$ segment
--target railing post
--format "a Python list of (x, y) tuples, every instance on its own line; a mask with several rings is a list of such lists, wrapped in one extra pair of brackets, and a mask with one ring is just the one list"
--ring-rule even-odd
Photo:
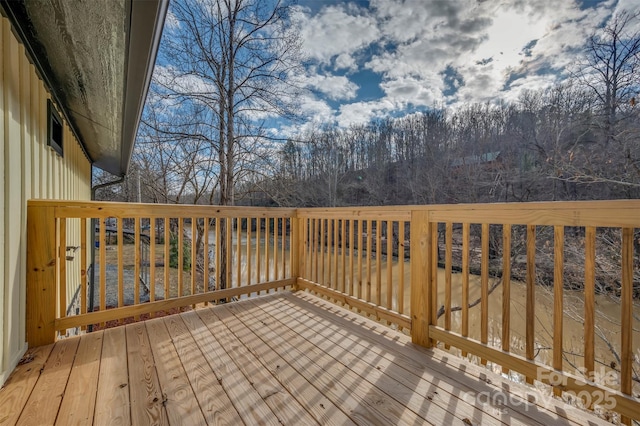
[(411, 321), (411, 334), (413, 343), (426, 347), (430, 347), (429, 329), (431, 316), (431, 267), (431, 226), (429, 226), (429, 216), (428, 211), (414, 210), (411, 213), (410, 243), (411, 293), (410, 297)]
[(55, 342), (55, 328), (54, 324), (56, 312), (56, 269), (57, 263), (56, 240), (56, 223), (54, 207), (48, 207), (27, 205), (27, 260), (26, 291), (27, 295), (26, 312), (26, 334), (29, 347), (41, 346)]

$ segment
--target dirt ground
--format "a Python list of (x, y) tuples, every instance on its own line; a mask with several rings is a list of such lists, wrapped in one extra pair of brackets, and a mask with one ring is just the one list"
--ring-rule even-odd
[[(164, 298), (165, 263), (164, 254), (164, 244), (156, 244), (155, 262), (151, 262), (155, 271), (156, 299), (160, 298)], [(135, 246), (132, 244), (123, 244), (123, 261), (122, 268), (126, 270), (135, 270)], [(178, 280), (179, 274), (177, 268), (169, 268), (169, 293), (170, 297), (175, 297), (178, 293)], [(107, 245), (105, 250), (106, 258), (107, 265), (118, 265), (118, 258), (117, 245)], [(191, 272), (182, 270), (182, 280), (183, 284), (182, 295), (187, 295), (191, 294)], [(202, 278), (199, 273), (196, 277), (196, 292), (202, 292)], [(147, 287), (151, 292), (151, 284), (147, 282)], [(99, 257), (97, 253), (96, 257), (99, 262)], [(148, 266), (149, 272), (152, 266)]]
[[(107, 269), (107, 295), (111, 292), (117, 293), (117, 271), (120, 266), (125, 272), (125, 278), (132, 275), (135, 268), (135, 245), (126, 243), (122, 247), (122, 265), (118, 265), (118, 245), (105, 245), (105, 254)], [(155, 288), (156, 300), (165, 299), (165, 269), (164, 248), (163, 244), (156, 244), (155, 262), (151, 262), (155, 271)], [(176, 308), (151, 314), (144, 314), (137, 317), (131, 317), (93, 325), (93, 330), (97, 330), (135, 322), (155, 317), (159, 317), (190, 310), (190, 306), (180, 308)], [(179, 274), (177, 268), (169, 268), (169, 297), (176, 297), (178, 293), (178, 282)], [(191, 272), (182, 270), (182, 277), (183, 286), (182, 295), (191, 295)], [(140, 290), (141, 300), (149, 300), (148, 292), (152, 291), (150, 283), (145, 283), (147, 287)], [(198, 273), (196, 288), (196, 292), (202, 292), (202, 278)], [(125, 292), (133, 292), (133, 286), (125, 284)], [(108, 308), (116, 307), (117, 303), (107, 301)], [(97, 268), (99, 269), (99, 251), (96, 251)], [(149, 274), (152, 266), (148, 266)], [(99, 297), (96, 294), (96, 302)]]

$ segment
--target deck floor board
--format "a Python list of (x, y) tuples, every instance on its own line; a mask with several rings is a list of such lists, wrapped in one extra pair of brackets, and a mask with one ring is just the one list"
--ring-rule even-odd
[(153, 319), (145, 322), (153, 354), (160, 387), (162, 391), (163, 402), (167, 412), (168, 419), (170, 424), (182, 423), (197, 426), (206, 424), (205, 420), (181, 360), (166, 326), (163, 318)]
[(127, 362), (126, 331), (125, 327), (116, 327), (104, 331), (103, 338), (103, 346), (101, 356), (94, 416), (94, 425), (127, 425), (131, 423), (128, 364)]
[(35, 348), (29, 351), (23, 359), (23, 363), (19, 364), (5, 384), (3, 389), (11, 389), (11, 392), (0, 390), (0, 424), (15, 424), (22, 412), (40, 376), (46, 362), (49, 357), (54, 345), (47, 345)]
[(93, 333), (83, 335), (80, 340), (65, 392), (59, 411), (56, 424), (64, 426), (69, 425), (91, 425), (93, 422), (101, 355), (103, 344), (103, 330)]
[(146, 328), (144, 323), (135, 323), (126, 326), (126, 342), (129, 371), (129, 377), (131, 418), (132, 424), (149, 424), (162, 425), (169, 424), (162, 391), (160, 387), (155, 363)]
[(234, 425), (243, 423), (237, 411), (210, 367), (204, 356), (180, 315), (172, 315), (165, 318), (165, 322), (193, 389), (195, 395), (207, 423), (213, 425)]
[[(21, 423), (26, 424), (200, 424), (207, 425), (266, 424), (378, 425), (393, 424), (475, 424), (606, 425), (605, 421), (554, 399), (527, 400), (534, 391), (443, 351), (413, 346), (409, 337), (307, 293), (281, 292), (274, 294), (154, 319), (59, 341), (53, 346), (32, 349), (0, 391), (0, 425)], [(485, 403), (474, 396), (484, 392), (489, 395), (507, 394), (508, 398), (500, 403)]]
[(320, 424), (327, 425), (355, 425), (345, 413), (322, 393), (315, 385), (314, 381), (309, 378), (298, 373), (298, 371), (276, 352), (269, 349), (251, 329), (247, 327), (231, 313), (222, 311), (219, 314), (231, 330), (243, 341), (245, 345), (279, 381), (284, 386), (304, 405)]
[(17, 424), (22, 425), (47, 424), (54, 424), (62, 401), (70, 374), (74, 357), (76, 353), (80, 339), (71, 339), (58, 342), (54, 347), (31, 394), (23, 411), (18, 420)]
[[(320, 337), (316, 330), (304, 334), (295, 332), (290, 318), (279, 318), (271, 314), (272, 308), (259, 313), (261, 320), (279, 326), (273, 331), (279, 334), (286, 334), (307, 343), (307, 347), (320, 354), (319, 358), (335, 368), (339, 375), (341, 370), (346, 374), (351, 376), (352, 382), (348, 384), (351, 389), (363, 388), (362, 393), (354, 392), (354, 396), (365, 395), (360, 403), (366, 406), (371, 398), (376, 402), (375, 411), (382, 415), (393, 424), (408, 424), (425, 423), (427, 418), (437, 424), (452, 424), (455, 420), (453, 415), (446, 413), (438, 406), (430, 403), (426, 397), (421, 398), (409, 388), (385, 375), (379, 369), (375, 362), (367, 362)], [(457, 420), (463, 421), (464, 417)]]
[[(447, 383), (442, 375), (436, 375), (422, 369), (417, 372), (398, 367), (396, 358), (388, 357), (388, 352), (380, 345), (370, 340), (352, 338), (349, 330), (335, 330), (320, 316), (304, 315), (304, 312), (279, 302), (279, 306), (269, 311), (275, 318), (298, 332), (302, 337), (315, 342), (318, 346), (331, 353), (348, 365), (358, 366), (362, 369), (372, 365), (367, 374), (367, 379), (375, 379), (377, 384), (390, 395), (423, 417), (441, 424), (446, 424), (467, 419), (481, 424), (530, 424), (530, 419), (515, 416), (493, 417), (478, 409), (463, 399), (464, 388), (454, 387)], [(454, 408), (444, 403), (452, 397), (461, 400)], [(293, 322), (292, 319), (301, 316), (309, 321)], [(439, 395), (445, 395), (444, 399)]]

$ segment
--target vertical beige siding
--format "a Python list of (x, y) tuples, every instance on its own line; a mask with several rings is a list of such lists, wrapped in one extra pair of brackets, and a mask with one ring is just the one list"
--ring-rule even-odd
[[(0, 203), (0, 276), (2, 280), (0, 291), (0, 385), (5, 381), (26, 348), (25, 324), (26, 286), (25, 280), (26, 256), (26, 201), (32, 198), (90, 200), (90, 186), (91, 166), (66, 122), (63, 136), (64, 156), (60, 157), (57, 153), (47, 146), (47, 101), (50, 95), (29, 60), (22, 45), (16, 38), (7, 19), (0, 17), (0, 135), (2, 142), (0, 146)], [(79, 252), (70, 251), (66, 253), (74, 259), (67, 261), (68, 277), (80, 277), (80, 265)], [(80, 246), (79, 223), (68, 223), (67, 246)], [(69, 305), (80, 284), (76, 278), (66, 283)]]

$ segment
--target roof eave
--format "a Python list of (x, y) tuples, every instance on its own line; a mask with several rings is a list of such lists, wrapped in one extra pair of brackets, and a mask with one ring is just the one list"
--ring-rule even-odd
[(125, 175), (128, 170), (139, 125), (151, 80), (166, 15), (168, 8), (169, 0), (160, 0), (156, 2), (148, 1), (131, 1), (131, 24), (129, 33), (125, 89), (123, 104), (122, 144), (120, 169), (118, 175)]

